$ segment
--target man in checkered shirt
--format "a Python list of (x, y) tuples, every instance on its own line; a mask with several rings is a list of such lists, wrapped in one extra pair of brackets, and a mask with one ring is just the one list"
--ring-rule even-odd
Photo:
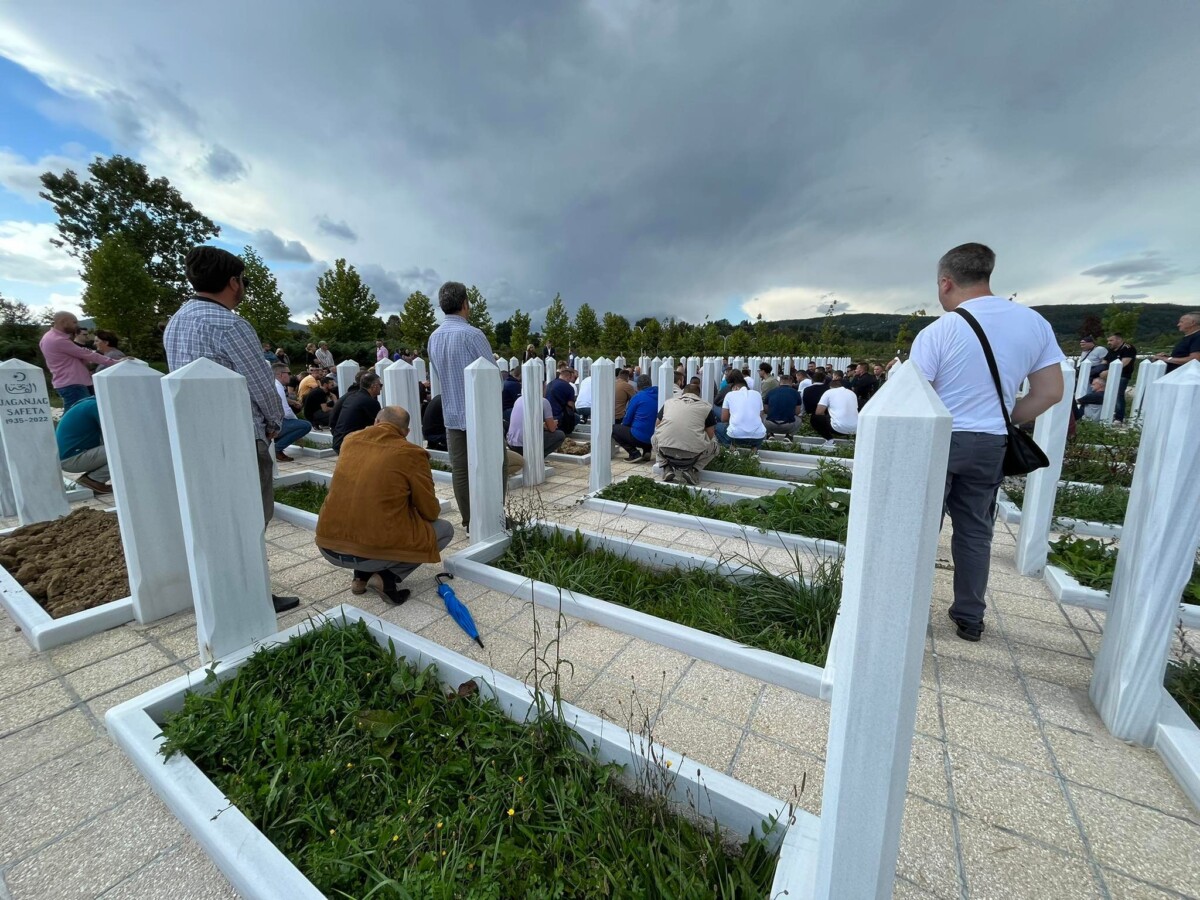
[[(240, 374), (246, 379), (249, 397), (249, 411), (255, 435), (257, 463), (265, 523), (269, 522), (273, 513), (273, 462), (268, 451), (270, 442), (280, 430), (283, 411), (269, 364), (264, 362), (259, 340), (251, 324), (233, 311), (245, 295), (244, 264), (240, 258), (220, 248), (199, 245), (189, 252), (185, 261), (187, 278), (196, 292), (172, 317), (164, 333), (164, 345), (170, 370), (174, 371), (200, 358), (207, 358)], [(299, 598), (272, 596), (276, 612), (282, 612), (299, 606)]]

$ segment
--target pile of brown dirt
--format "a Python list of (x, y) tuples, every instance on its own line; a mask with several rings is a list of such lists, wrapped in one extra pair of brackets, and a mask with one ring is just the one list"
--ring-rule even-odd
[(117, 517), (93, 508), (82, 508), (54, 521), (38, 523), (20, 528), (0, 539), (0, 563), (53, 618), (59, 618), (129, 596), (130, 590)]
[(566, 438), (556, 452), (561, 453), (580, 456), (587, 455), (590, 451), (590, 443), (576, 441), (570, 438)]

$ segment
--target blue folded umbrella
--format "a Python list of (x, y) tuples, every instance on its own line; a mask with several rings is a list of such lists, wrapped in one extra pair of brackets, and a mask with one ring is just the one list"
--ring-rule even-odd
[(478, 630), (469, 610), (457, 597), (451, 586), (445, 583), (442, 579), (453, 579), (453, 574), (444, 572), (437, 575), (438, 591), (443, 600), (448, 613), (464, 631), (471, 638), (483, 649), (484, 645), (479, 636)]

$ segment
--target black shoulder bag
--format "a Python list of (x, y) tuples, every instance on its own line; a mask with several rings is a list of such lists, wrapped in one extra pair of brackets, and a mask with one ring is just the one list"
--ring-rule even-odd
[(1007, 432), (1007, 440), (1002, 471), (1005, 476), (1025, 475), (1035, 470), (1049, 465), (1049, 461), (1045, 454), (1031, 436), (1013, 424), (1004, 402), (999, 373), (992, 350), (984, 332), (976, 319), (968, 312), (959, 307), (953, 311), (963, 317), (978, 337), (988, 364), (995, 386)]

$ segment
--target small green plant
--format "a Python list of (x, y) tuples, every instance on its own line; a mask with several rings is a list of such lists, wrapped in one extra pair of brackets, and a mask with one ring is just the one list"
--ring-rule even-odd
[[(1083, 586), (1103, 591), (1110, 591), (1117, 564), (1117, 550), (1115, 542), (1092, 538), (1082, 538), (1069, 534), (1049, 544), (1048, 561), (1068, 572)], [(1180, 602), (1193, 603), (1200, 602), (1200, 562), (1194, 565), (1192, 575), (1181, 596)]]
[(445, 472), (452, 472), (451, 467), (447, 464), (439, 460), (430, 458), (429, 462), (431, 470)]
[(755, 647), (817, 665), (823, 665), (840, 601), (841, 574), (839, 565), (827, 562), (809, 569), (806, 582), (774, 576), (761, 567), (748, 567), (747, 578), (733, 579), (704, 570), (655, 569), (604, 549), (590, 547), (578, 531), (572, 535), (521, 527), (514, 532), (508, 549), (493, 565), (522, 576), (618, 604)]
[(362, 623), (318, 627), (280, 647), (260, 650), (231, 679), (187, 695), (182, 708), (163, 723), (164, 757), (187, 756), (325, 896), (336, 897), (763, 897), (771, 885), (777, 858), (758, 836), (732, 848), (721, 833), (671, 812), (662, 796), (631, 792), (615, 765), (601, 765), (549, 705), (542, 703), (528, 722), (513, 722), (470, 681), (447, 693), (433, 668), (417, 669), (377, 643)]
[[(794, 482), (798, 479), (776, 471), (763, 463), (758, 456), (722, 447), (717, 456), (705, 467), (708, 471)], [(849, 469), (841, 465), (823, 460), (818, 463), (817, 476), (810, 481), (829, 487), (849, 488), (851, 483), (851, 474)]]
[(1181, 652), (1178, 658), (1170, 662), (1165, 673), (1164, 684), (1169, 692), (1193, 722), (1200, 726), (1200, 653), (1189, 643), (1186, 632), (1181, 622), (1176, 628), (1181, 648)]
[(729, 504), (720, 504), (704, 493), (692, 490), (684, 486), (659, 483), (643, 476), (633, 476), (624, 481), (610, 485), (595, 495), (601, 499), (720, 520), (753, 527), (763, 531), (775, 531), (841, 542), (845, 541), (850, 497), (824, 483), (781, 489), (770, 495), (742, 500)]
[(824, 456), (845, 459), (852, 459), (855, 451), (855, 446), (836, 445), (830, 448), (826, 448), (820, 445), (809, 445), (773, 440), (768, 440), (762, 447), (766, 450), (796, 454)]
[(332, 445), (323, 445), (311, 440), (307, 438), (303, 438), (297, 442), (297, 445), (308, 449), (319, 450), (332, 449)]
[(302, 482), (297, 484), (275, 489), (275, 502), (319, 515), (322, 506), (328, 495), (329, 489), (327, 484), (314, 482)]
[(1140, 429), (1134, 426), (1118, 429), (1098, 423), (1081, 421), (1076, 423), (1076, 436), (1065, 449), (1061, 476), (1063, 480), (1096, 484), (1129, 487), (1140, 441)]
[[(1113, 485), (1105, 485), (1098, 491), (1075, 485), (1066, 485), (1057, 490), (1053, 514), (1057, 518), (1068, 518), (1107, 524), (1120, 524), (1124, 521), (1129, 499), (1129, 489)], [(1005, 483), (1004, 490), (1006, 495), (1018, 508), (1023, 508), (1024, 494), (1023, 482)]]

